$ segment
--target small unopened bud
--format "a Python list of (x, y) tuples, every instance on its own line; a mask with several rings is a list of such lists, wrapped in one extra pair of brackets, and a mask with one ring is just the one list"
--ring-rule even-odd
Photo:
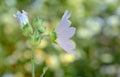
[(28, 36), (32, 34), (33, 33), (33, 29), (31, 25), (30, 24), (26, 24), (25, 26), (24, 24), (23, 30), (23, 34), (26, 36)]
[(43, 21), (39, 18), (35, 18), (37, 19), (34, 19), (33, 23), (34, 27), (38, 29), (39, 33), (41, 33), (45, 32), (46, 28), (44, 24), (43, 25)]
[(35, 32), (30, 36), (29, 41), (32, 46), (38, 45), (41, 41), (42, 35), (41, 37), (37, 31), (33, 31)]

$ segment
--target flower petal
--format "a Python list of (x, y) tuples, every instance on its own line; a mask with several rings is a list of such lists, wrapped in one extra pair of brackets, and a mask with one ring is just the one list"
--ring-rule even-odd
[(65, 19), (66, 19), (66, 20), (70, 18), (71, 14), (66, 10), (64, 13), (63, 17), (62, 15), (62, 20)]
[(69, 20), (68, 20), (71, 14), (69, 13), (67, 12), (69, 11), (65, 11), (65, 12), (59, 24), (56, 28), (56, 32), (60, 32), (59, 33), (63, 31), (63, 30), (67, 28), (71, 25), (71, 21)]
[(57, 32), (57, 38), (70, 38), (75, 34), (76, 28), (72, 27), (68, 28), (64, 29), (65, 30), (60, 33), (61, 32)]
[(28, 16), (27, 11), (26, 13), (23, 9), (22, 12), (18, 11), (17, 12), (15, 15), (13, 15), (17, 20), (21, 27), (22, 29), (24, 24), (25, 25), (30, 22), (28, 20)]
[(58, 38), (57, 41), (58, 45), (62, 48), (67, 52), (73, 54), (75, 54), (74, 48), (75, 50), (75, 45), (71, 42), (72, 41), (68, 39)]
[(65, 11), (65, 12), (59, 24), (56, 28), (55, 30), (57, 35), (56, 34), (57, 38), (56, 40), (58, 44), (58, 45), (67, 52), (73, 54), (75, 54), (74, 48), (75, 50), (75, 45), (71, 42), (70, 38), (75, 34), (76, 28), (72, 27), (70, 27), (71, 23), (71, 20), (70, 22), (69, 18), (71, 14), (69, 13), (67, 12), (69, 11)]

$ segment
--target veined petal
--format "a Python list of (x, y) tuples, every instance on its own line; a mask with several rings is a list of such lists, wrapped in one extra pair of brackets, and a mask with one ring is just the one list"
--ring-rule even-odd
[(70, 18), (71, 14), (66, 10), (64, 13), (63, 17), (62, 15), (62, 20), (65, 19), (66, 19), (66, 20)]
[(75, 54), (74, 48), (75, 50), (75, 45), (71, 42), (70, 38), (75, 34), (76, 28), (72, 27), (70, 27), (71, 23), (71, 22), (72, 21), (68, 20), (71, 14), (69, 13), (67, 12), (69, 11), (65, 11), (65, 12), (59, 24), (56, 28), (55, 30), (56, 32), (57, 39), (56, 40), (59, 46), (67, 52), (73, 54)]
[(67, 52), (73, 54), (75, 54), (74, 48), (75, 50), (75, 46), (69, 39), (65, 39), (59, 38), (57, 40), (58, 45)]
[(69, 20), (68, 20), (71, 14), (69, 13), (67, 12), (69, 11), (65, 11), (65, 12), (59, 24), (56, 28), (56, 32), (60, 32), (59, 33), (63, 31), (63, 30), (67, 28), (71, 25), (71, 21)]
[(60, 33), (61, 32), (57, 32), (57, 38), (70, 38), (75, 34), (76, 28), (72, 27), (67, 27), (69, 28), (63, 29), (65, 30)]

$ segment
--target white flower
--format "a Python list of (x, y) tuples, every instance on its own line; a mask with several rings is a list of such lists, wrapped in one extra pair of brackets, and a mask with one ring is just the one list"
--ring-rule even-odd
[(28, 13), (23, 10), (21, 11), (23, 12), (17, 11), (17, 12), (14, 16), (17, 20), (19, 24), (21, 27), (22, 29), (23, 27), (23, 26), (29, 23), (28, 18)]
[(76, 28), (72, 27), (70, 27), (71, 23), (71, 20), (70, 22), (69, 18), (71, 15), (72, 14), (68, 13), (68, 11), (65, 11), (63, 16), (62, 17), (62, 18), (59, 24), (56, 28), (55, 30), (56, 32), (57, 39), (56, 40), (59, 46), (65, 50), (67, 52), (73, 54), (75, 54), (74, 48), (75, 50), (75, 45), (71, 42), (70, 38), (75, 34)]

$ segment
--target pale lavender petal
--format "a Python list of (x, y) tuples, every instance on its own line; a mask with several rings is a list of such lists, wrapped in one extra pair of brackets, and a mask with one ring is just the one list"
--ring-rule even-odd
[(61, 32), (65, 29), (69, 27), (71, 25), (71, 21), (69, 20), (68, 20), (70, 16), (70, 12), (69, 14), (68, 11), (65, 11), (65, 12), (59, 24), (56, 28), (56, 32)]
[(69, 48), (70, 49), (75, 49), (75, 45), (73, 43), (70, 39), (62, 38), (57, 38), (58, 43), (63, 45), (64, 43), (64, 46)]
[(25, 26), (25, 24), (29, 23), (28, 19), (28, 16), (27, 11), (26, 13), (23, 9), (22, 12), (18, 11), (17, 12), (15, 15), (13, 15), (17, 20), (21, 27), (22, 29), (24, 24)]
[(26, 24), (29, 22), (28, 19), (28, 13), (23, 10), (22, 9), (22, 14), (23, 18), (22, 16), (22, 21), (25, 25)]
[(73, 54), (75, 54), (74, 48), (75, 50), (75, 46), (69, 39), (65, 40), (67, 39), (58, 38), (57, 41), (58, 45), (62, 48), (67, 52)]
[(68, 20), (70, 18), (71, 14), (66, 10), (64, 13), (63, 17), (62, 15), (62, 21), (64, 19)]
[(13, 15), (16, 19), (17, 17), (17, 20), (21, 27), (22, 27), (22, 23), (21, 16), (21, 12), (19, 11), (17, 11), (17, 13)]
[(71, 42), (70, 38), (75, 34), (76, 28), (72, 27), (70, 27), (71, 23), (71, 20), (70, 22), (69, 18), (71, 14), (69, 13), (67, 12), (69, 11), (65, 11), (65, 12), (59, 24), (56, 28), (56, 30), (55, 28), (56, 32), (57, 36), (56, 34), (57, 38), (56, 40), (59, 46), (67, 52), (73, 54), (75, 54), (74, 48), (75, 50), (75, 45)]
[(61, 33), (57, 33), (57, 38), (70, 38), (75, 34), (76, 28), (72, 27), (68, 27), (70, 28), (67, 28), (63, 31)]

